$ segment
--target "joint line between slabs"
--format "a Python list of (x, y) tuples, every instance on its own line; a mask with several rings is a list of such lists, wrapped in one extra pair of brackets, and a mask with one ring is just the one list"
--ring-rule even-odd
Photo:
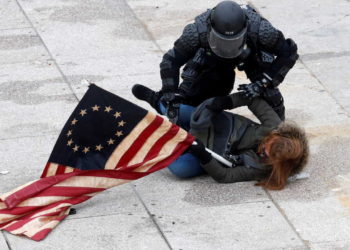
[(287, 223), (291, 228), (293, 231), (302, 242), (307, 249), (311, 249), (307, 241), (303, 239), (299, 232), (297, 231), (295, 227), (292, 223), (288, 218), (287, 216), (279, 205), (273, 198), (269, 192), (264, 188), (264, 190), (274, 205), (280, 213)]
[(3, 232), (5, 231), (1, 231), (2, 234), (4, 238), (6, 243), (9, 250), (12, 250), (12, 248), (8, 239), (5, 233)]
[(34, 25), (22, 7), (18, 0), (15, 0), (16, 3), (20, 9), (22, 13), (27, 20), (31, 27), (39, 38), (41, 42), (48, 54), (51, 59), (54, 63), (61, 76), (72, 92), (75, 98), (78, 102), (80, 101), (73, 89), (70, 82), (69, 81), (65, 75), (62, 70), (59, 66), (57, 62), (48, 48), (43, 39)]
[(156, 227), (162, 237), (166, 243), (170, 250), (174, 250), (173, 249), (170, 244), (168, 240), (164, 234), (160, 227), (157, 223), (154, 216), (152, 214), (149, 210), (148, 208), (139, 194), (132, 183), (128, 183), (130, 184), (134, 192), (143, 206), (147, 213), (151, 219), (153, 223)]

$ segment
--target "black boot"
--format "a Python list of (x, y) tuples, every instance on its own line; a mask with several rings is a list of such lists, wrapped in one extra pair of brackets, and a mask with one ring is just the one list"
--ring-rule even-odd
[(138, 99), (145, 101), (151, 105), (158, 113), (160, 113), (159, 106), (159, 102), (161, 95), (161, 93), (160, 92), (156, 92), (145, 86), (140, 84), (135, 84), (132, 88), (132, 92), (134, 96)]

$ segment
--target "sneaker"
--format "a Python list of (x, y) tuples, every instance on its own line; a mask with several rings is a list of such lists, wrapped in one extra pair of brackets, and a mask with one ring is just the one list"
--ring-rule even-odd
[(145, 86), (140, 84), (135, 84), (132, 88), (132, 92), (134, 96), (138, 99), (145, 101), (148, 103), (155, 109), (159, 112), (159, 106), (160, 92), (156, 92)]

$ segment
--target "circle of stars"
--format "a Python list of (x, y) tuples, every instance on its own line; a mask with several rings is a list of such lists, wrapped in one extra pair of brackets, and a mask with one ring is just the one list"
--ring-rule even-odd
[[(84, 146), (86, 145), (79, 145), (74, 142), (74, 129), (80, 120), (82, 122), (80, 119), (87, 115), (91, 112), (91, 113), (98, 112), (103, 112), (113, 116), (116, 119), (121, 118), (122, 112), (115, 111), (111, 106), (105, 106), (103, 107), (96, 104), (89, 108), (81, 109), (77, 116), (73, 118), (73, 119), (70, 123), (71, 127), (69, 129), (66, 134), (68, 140), (66, 145), (71, 148), (74, 153), (79, 152), (86, 154), (90, 152), (99, 152), (106, 148), (115, 144), (116, 138), (110, 138), (103, 143), (96, 145)], [(115, 131), (114, 136), (118, 138), (124, 135), (122, 129), (126, 123), (124, 120), (116, 121), (116, 127)]]

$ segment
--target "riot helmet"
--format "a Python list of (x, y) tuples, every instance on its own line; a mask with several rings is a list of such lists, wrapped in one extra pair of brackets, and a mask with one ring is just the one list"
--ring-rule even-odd
[(224, 1), (219, 3), (216, 7), (212, 9), (210, 18), (211, 24), (211, 28), (208, 39), (209, 45), (212, 51), (218, 56), (224, 58), (234, 58), (240, 55), (244, 47), (245, 40), (247, 31), (247, 22), (245, 14), (240, 6), (236, 3), (232, 1)]

